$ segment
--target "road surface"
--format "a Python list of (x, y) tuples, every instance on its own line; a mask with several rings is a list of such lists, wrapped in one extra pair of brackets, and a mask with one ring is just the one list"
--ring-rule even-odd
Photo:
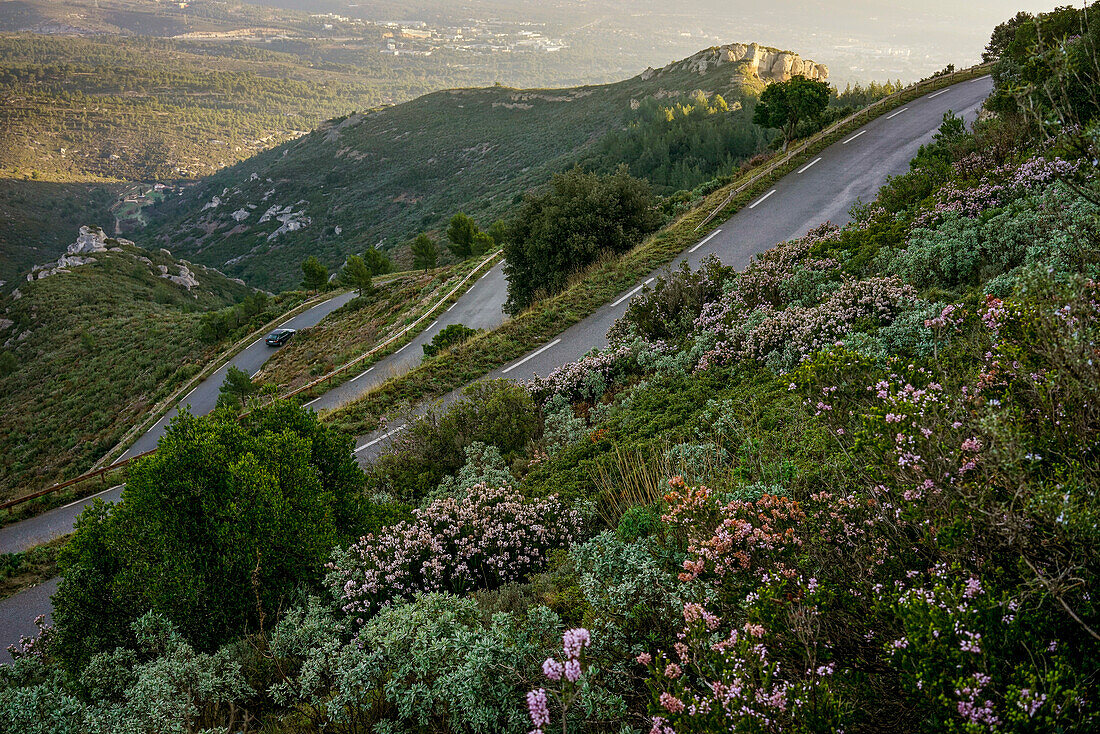
[[(904, 173), (921, 145), (930, 142), (948, 109), (973, 121), (993, 85), (988, 76), (930, 93), (873, 121), (815, 156), (706, 235), (672, 264), (686, 262), (696, 268), (708, 255), (716, 255), (724, 264), (743, 269), (753, 257), (778, 243), (800, 236), (825, 221), (844, 225), (853, 202), (871, 200), (889, 176)], [(308, 404), (313, 410), (332, 409), (363, 394), (389, 376), (411, 369), (422, 359), (422, 346), (447, 324), (460, 323), (477, 328), (491, 328), (501, 323), (507, 286), (498, 263), (447, 312), (408, 345), (358, 376)], [(605, 344), (609, 328), (626, 310), (630, 299), (664, 270), (653, 272), (620, 297), (525, 356), (494, 371), (488, 378), (529, 379), (533, 374), (543, 375)], [(33, 629), (33, 617), (50, 611), (48, 599), (53, 587), (43, 584), (0, 603), (0, 647), (5, 648)], [(0, 530), (0, 549), (25, 547), (69, 531), (83, 504), (77, 503)], [(356, 440), (356, 457), (363, 466), (380, 454), (403, 427), (399, 423)], [(186, 398), (195, 413), (213, 409), (225, 371), (219, 371)], [(252, 375), (266, 359), (267, 348), (261, 343), (250, 346), (232, 362)], [(314, 324), (341, 304), (329, 301), (287, 322), (293, 329)], [(153, 447), (168, 421), (167, 416), (135, 444), (134, 453)], [(101, 495), (104, 500), (116, 500), (122, 488), (114, 488)], [(444, 402), (455, 399), (457, 391), (444, 398)]]

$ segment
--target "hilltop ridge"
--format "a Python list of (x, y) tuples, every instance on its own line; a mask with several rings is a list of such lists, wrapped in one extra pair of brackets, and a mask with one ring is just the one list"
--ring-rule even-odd
[(276, 290), (293, 282), (299, 261), (314, 254), (331, 267), (338, 266), (348, 254), (376, 246), (395, 249), (421, 231), (435, 231), (459, 209), (488, 225), (525, 192), (546, 182), (552, 174), (577, 164), (609, 135), (640, 120), (639, 108), (651, 101), (670, 107), (721, 94), (737, 124), (750, 131), (737, 162), (760, 152), (771, 137), (752, 126), (752, 109), (762, 88), (801, 72), (823, 80), (828, 68), (792, 53), (753, 44), (735, 44), (707, 49), (657, 70), (650, 69), (618, 83), (549, 89), (517, 89), (501, 86), (442, 90), (399, 105), (354, 113), (322, 123), (312, 132), (202, 179), (183, 193), (149, 209), (149, 236), (198, 261), (242, 278), (254, 286)]
[(794, 52), (782, 51), (755, 43), (745, 44), (730, 44), (706, 49), (680, 61), (673, 62), (658, 70), (649, 67), (640, 76), (644, 81), (676, 71), (685, 71), (706, 75), (710, 69), (737, 63), (740, 75), (770, 81), (785, 81), (796, 75), (823, 81), (828, 78), (829, 71), (827, 66), (803, 58)]

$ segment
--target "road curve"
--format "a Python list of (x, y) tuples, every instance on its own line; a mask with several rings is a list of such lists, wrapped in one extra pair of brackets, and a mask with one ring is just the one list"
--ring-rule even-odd
[[(264, 344), (261, 336), (201, 383), (134, 443), (120, 458), (124, 458), (155, 448), (157, 442), (164, 433), (170, 420), (186, 409), (196, 415), (203, 415), (213, 410), (217, 402), (218, 392), (230, 364), (253, 375), (277, 350)], [(0, 529), (0, 553), (14, 553), (71, 532), (75, 520), (87, 505), (98, 499), (110, 502), (117, 501), (123, 491), (120, 484), (83, 499)], [(279, 325), (299, 329), (313, 326), (355, 296), (354, 292), (339, 294), (284, 321)]]
[[(731, 216), (674, 261), (673, 269), (685, 262), (696, 269), (706, 257), (715, 256), (724, 264), (743, 270), (753, 257), (780, 243), (800, 236), (827, 220), (842, 226), (849, 221), (849, 209), (857, 200), (872, 201), (889, 176), (905, 173), (921, 145), (930, 142), (948, 110), (973, 122), (992, 88), (992, 80), (987, 76), (934, 91), (880, 117), (827, 148), (758, 196), (754, 201)], [(530, 353), (494, 371), (486, 378), (528, 379), (534, 375), (546, 376), (553, 370), (607, 344), (606, 334), (615, 321), (626, 312), (631, 298), (667, 270), (663, 268), (647, 275), (634, 288)], [(386, 428), (356, 439), (356, 458), (364, 467), (384, 451), (403, 424), (395, 421)], [(444, 404), (457, 398), (457, 390), (441, 399)]]
[[(676, 260), (697, 267), (707, 255), (716, 255), (724, 264), (744, 269), (753, 257), (779, 243), (799, 236), (826, 220), (840, 225), (849, 221), (848, 210), (857, 200), (870, 201), (889, 176), (904, 173), (920, 146), (930, 141), (948, 109), (972, 121), (993, 86), (988, 76), (928, 94), (873, 121), (823, 151), (797, 171), (786, 176), (748, 206), (734, 214)], [(503, 322), (502, 308), (507, 293), (501, 265), (497, 264), (433, 324), (407, 346), (379, 362), (374, 369), (307, 404), (314, 410), (333, 409), (363, 394), (388, 377), (412, 368), (422, 359), (422, 347), (444, 326), (459, 322), (474, 328), (492, 328)], [(494, 371), (487, 378), (529, 379), (533, 374), (543, 375), (606, 344), (607, 329), (626, 311), (630, 298), (665, 269), (650, 274), (622, 296), (527, 355)], [(32, 617), (49, 612), (50, 582), (0, 602), (0, 649), (18, 641), (19, 636), (33, 630)], [(38, 542), (60, 534), (56, 529), (70, 527), (83, 505), (78, 504), (45, 514), (38, 529), (18, 530), (39, 517), (0, 530), (0, 548), (17, 547), (19, 533)], [(398, 422), (388, 428), (356, 439), (356, 456), (362, 466), (370, 463), (402, 428)], [(196, 414), (213, 409), (225, 367), (184, 398)], [(231, 362), (251, 374), (259, 369), (269, 353), (263, 343), (253, 344)], [(287, 322), (291, 328), (310, 327), (341, 304), (333, 299)], [(170, 417), (166, 416), (130, 450), (134, 453), (154, 447)], [(105, 491), (103, 499), (116, 500), (121, 487)], [(457, 390), (442, 399), (445, 403), (456, 398)], [(8, 656), (0, 651), (0, 663)]]

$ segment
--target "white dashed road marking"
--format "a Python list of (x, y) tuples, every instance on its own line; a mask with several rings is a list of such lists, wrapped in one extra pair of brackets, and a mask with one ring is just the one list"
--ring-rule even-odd
[(777, 191), (773, 189), (759, 199), (754, 203), (749, 206), (749, 209), (753, 209), (763, 202), (775, 193)]
[(951, 90), (949, 88), (948, 89), (944, 89), (933, 94), (929, 95), (929, 99), (931, 99), (941, 95)]
[(799, 170), (797, 173), (799, 174), (803, 174), (813, 166), (823, 159), (819, 157)]
[(890, 115), (885, 119), (890, 120), (896, 117), (909, 109), (908, 107), (903, 107)]
[(862, 130), (843, 142), (842, 145), (846, 145), (853, 141), (862, 135), (866, 133), (866, 130)]
[(353, 453), (358, 453), (378, 443), (383, 440), (392, 436), (406, 429), (407, 425), (402, 425), (355, 449)]
[(501, 371), (505, 374), (520, 366), (561, 342), (561, 338), (558, 338), (519, 361)]
[(688, 252), (693, 253), (722, 231), (721, 229), (717, 229), (690, 249)]
[(353, 382), (361, 378), (375, 369), (376, 367), (372, 366), (351, 380), (350, 382)]

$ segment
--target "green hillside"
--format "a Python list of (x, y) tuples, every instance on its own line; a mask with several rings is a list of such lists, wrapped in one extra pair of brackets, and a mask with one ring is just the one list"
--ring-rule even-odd
[[(336, 266), (349, 253), (379, 244), (393, 248), (422, 230), (437, 228), (460, 207), (486, 225), (526, 191), (597, 150), (608, 133), (623, 129), (655, 101), (671, 106), (691, 100), (695, 92), (721, 95), (732, 108), (727, 114), (749, 129), (754, 99), (767, 81), (735, 62), (701, 63), (722, 57), (724, 48), (707, 50), (685, 61), (614, 84), (547, 90), (523, 90), (500, 87), (440, 91), (395, 107), (350, 115), (327, 122), (311, 133), (204, 179), (180, 197), (168, 200), (152, 213), (151, 235), (194, 258), (261, 287), (275, 289), (293, 281), (297, 262), (311, 253)], [(737, 162), (759, 151), (767, 140), (761, 130), (749, 134)]]
[(0, 296), (0, 415), (4, 416), (0, 430), (0, 496), (4, 499), (38, 489), (65, 474), (88, 468), (155, 404), (205, 363), (223, 345), (203, 343), (198, 336), (201, 313), (240, 301), (253, 291), (211, 269), (178, 261), (164, 251), (147, 251), (126, 241), (105, 238), (93, 232), (86, 241), (99, 241), (93, 252), (80, 252), (32, 273), (32, 283), (24, 276), (16, 289)]

